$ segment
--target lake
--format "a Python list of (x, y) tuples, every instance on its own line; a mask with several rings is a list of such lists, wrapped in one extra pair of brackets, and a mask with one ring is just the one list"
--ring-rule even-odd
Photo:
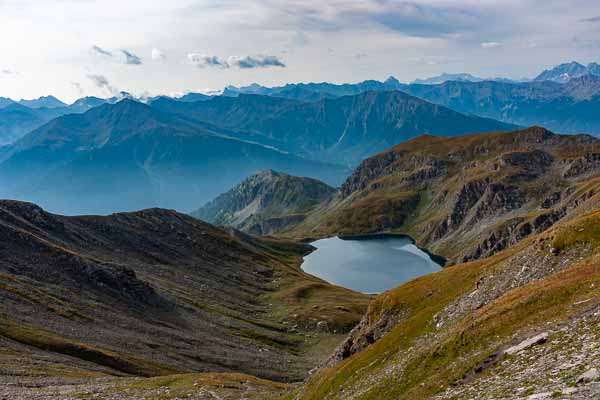
[(342, 239), (335, 237), (320, 240), (310, 243), (318, 249), (305, 257), (301, 268), (306, 272), (334, 284), (365, 293), (380, 293), (400, 285), (415, 278), (440, 270), (441, 266), (432, 260), (428, 254), (414, 245), (410, 238), (399, 236), (382, 236), (365, 239)]

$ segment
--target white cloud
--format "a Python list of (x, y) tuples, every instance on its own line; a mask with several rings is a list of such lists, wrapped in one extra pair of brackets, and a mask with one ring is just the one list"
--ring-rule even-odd
[(481, 48), (485, 49), (489, 49), (498, 47), (502, 46), (502, 43), (491, 41), (493, 42), (484, 42), (480, 43)]
[(105, 57), (112, 58), (113, 54), (109, 51), (106, 50), (96, 45), (92, 46), (92, 51), (96, 54)]
[(110, 83), (108, 79), (104, 75), (94, 74), (90, 74), (86, 76), (96, 87), (114, 96), (120, 96), (120, 91)]
[(278, 57), (274, 56), (266, 56), (261, 55), (257, 56), (242, 56), (244, 57), (233, 56), (229, 57), (228, 62), (229, 66), (233, 67), (237, 67), (241, 69), (248, 69), (263, 68), (276, 67), (285, 68), (286, 66)]
[(189, 64), (193, 65), (199, 68), (229, 68), (227, 61), (221, 59), (217, 56), (209, 55), (198, 53), (188, 53), (187, 57)]
[(151, 59), (157, 61), (166, 59), (166, 56), (164, 52), (157, 48), (153, 48), (151, 54)]
[(124, 57), (124, 63), (130, 65), (139, 65), (143, 64), (141, 58), (137, 56), (137, 55), (130, 51), (122, 49), (121, 52)]
[(285, 68), (286, 66), (278, 57), (274, 56), (256, 55), (258, 56), (231, 56), (226, 60), (217, 56), (198, 53), (188, 53), (187, 57), (188, 63), (200, 68), (216, 68), (227, 69), (231, 68), (250, 69), (276, 67)]

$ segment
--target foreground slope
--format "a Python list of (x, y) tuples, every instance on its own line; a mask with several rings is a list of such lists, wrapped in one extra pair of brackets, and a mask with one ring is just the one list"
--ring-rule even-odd
[[(85, 379), (120, 376), (157, 376), (195, 372), (243, 373), (279, 381), (300, 380), (322, 355), (310, 350), (316, 348), (329, 351), (341, 334), (357, 323), (366, 307), (367, 296), (329, 285), (300, 271), (297, 264), (309, 246), (277, 241), (261, 241), (238, 233), (221, 230), (177, 212), (158, 209), (100, 217), (65, 217), (47, 213), (33, 204), (2, 200), (0, 207), (0, 357), (2, 383), (14, 387), (53, 385)], [(315, 331), (319, 321), (326, 321), (330, 331)]]
[(196, 217), (213, 224), (230, 226), (253, 234), (264, 235), (279, 231), (289, 225), (297, 224), (305, 218), (308, 213), (321, 203), (330, 198), (336, 193), (335, 189), (315, 179), (293, 176), (271, 170), (265, 170), (248, 178), (238, 185), (192, 213)]
[(600, 210), (600, 194), (594, 194), (576, 211), (551, 228), (489, 258), (446, 268), (440, 272), (420, 278), (380, 295), (370, 306), (362, 322), (322, 368), (312, 376), (304, 386), (285, 398), (298, 400), (353, 399), (412, 399), (594, 399), (600, 397), (600, 331)]
[(313, 237), (337, 234), (357, 234), (391, 232), (410, 234), (420, 244), (454, 262), (473, 260), (493, 255), (528, 236), (543, 231), (579, 208), (586, 200), (600, 191), (600, 140), (586, 135), (556, 135), (538, 126), (520, 131), (470, 135), (454, 138), (423, 136), (403, 143), (364, 161), (345, 182), (334, 201), (326, 202), (298, 225), (283, 232), (288, 235)]

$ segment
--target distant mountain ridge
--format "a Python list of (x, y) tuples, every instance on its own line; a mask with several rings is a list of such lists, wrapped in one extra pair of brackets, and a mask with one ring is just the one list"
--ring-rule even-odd
[(449, 81), (455, 81), (478, 82), (485, 80), (483, 79), (467, 73), (459, 73), (455, 74), (443, 73), (440, 75), (428, 78), (422, 79), (417, 79), (412, 82), (414, 84), (440, 84)]
[[(26, 134), (57, 117), (64, 115), (76, 113), (82, 113), (104, 104), (113, 104), (123, 99), (136, 99), (132, 95), (126, 92), (122, 92), (117, 95), (109, 98), (102, 98), (90, 96), (80, 98), (68, 105), (52, 96), (44, 96), (37, 99), (15, 101), (9, 98), (0, 98), (0, 146), (12, 143)], [(184, 102), (207, 100), (210, 96), (197, 93), (189, 93), (181, 97), (169, 98)], [(160, 97), (145, 99), (150, 103)]]
[(23, 99), (18, 102), (20, 104), (26, 106), (30, 108), (54, 108), (65, 107), (68, 105), (55, 97), (50, 95), (51, 96), (43, 96), (36, 99), (27, 100)]
[(469, 115), (465, 115), (420, 99), (399, 91), (370, 91), (352, 95), (322, 99), (315, 102), (306, 102), (278, 99), (274, 97), (244, 94), (234, 98), (223, 96), (200, 102), (184, 103), (164, 99), (151, 104), (154, 108), (232, 129), (236, 129), (255, 133), (258, 140), (268, 139), (274, 141), (280, 149), (316, 160), (325, 159), (346, 165), (356, 164), (364, 158), (395, 144), (424, 133), (447, 135), (514, 129), (514, 125)]
[(600, 115), (597, 111), (600, 103), (600, 76), (586, 75), (565, 82), (541, 81), (518, 83), (510, 83), (493, 81), (473, 82), (448, 82), (438, 85), (410, 85), (401, 89), (408, 93), (436, 104), (440, 104), (459, 112), (487, 117), (524, 126), (539, 125), (560, 133), (581, 133), (600, 134)]
[(586, 66), (574, 61), (573, 62), (561, 64), (550, 69), (544, 71), (537, 76), (534, 80), (537, 81), (552, 81), (562, 83), (566, 83), (573, 79), (582, 77), (588, 75), (600, 76), (600, 65), (597, 63), (590, 63)]
[(321, 162), (307, 160), (278, 150), (274, 147), (251, 140), (252, 134), (229, 130), (164, 112), (132, 100), (124, 100), (115, 104), (105, 104), (82, 114), (71, 114), (60, 117), (37, 129), (11, 145), (0, 149), (0, 178), (4, 184), (0, 188), (0, 197), (33, 200), (54, 211), (70, 214), (104, 213), (160, 206), (190, 211), (257, 171), (271, 168), (320, 178), (335, 185), (341, 182), (347, 172), (346, 168)]

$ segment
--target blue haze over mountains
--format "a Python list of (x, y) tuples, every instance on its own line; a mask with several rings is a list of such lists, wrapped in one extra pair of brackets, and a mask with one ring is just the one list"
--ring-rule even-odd
[(588, 133), (597, 135), (600, 131), (600, 74), (597, 64), (568, 63), (543, 72), (532, 81), (518, 82), (503, 79), (487, 80), (467, 75), (446, 75), (406, 85), (391, 77), (383, 82), (372, 80), (354, 84), (304, 83), (268, 88), (255, 84), (244, 88), (227, 87), (220, 97), (191, 93), (179, 98), (163, 96), (136, 101), (127, 93), (108, 99), (86, 97), (68, 105), (51, 96), (22, 101), (0, 98), (0, 192), (0, 197), (33, 201), (52, 211), (69, 214), (104, 213), (158, 206), (189, 212), (260, 169), (272, 169), (296, 175), (313, 177), (337, 186), (361, 160), (403, 141), (425, 133), (444, 136), (514, 129), (518, 126), (540, 125), (559, 133)]

